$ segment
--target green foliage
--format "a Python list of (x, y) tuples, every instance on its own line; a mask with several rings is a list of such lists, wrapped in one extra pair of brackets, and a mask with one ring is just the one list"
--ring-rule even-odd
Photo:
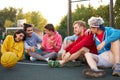
[(109, 26), (109, 5), (103, 6), (102, 5), (98, 8), (97, 8), (96, 12), (96, 16), (99, 16), (103, 18), (105, 23), (104, 24), (104, 25)]
[[(105, 23), (104, 24), (105, 26), (109, 26), (109, 5), (103, 6), (102, 5), (100, 6), (96, 9), (94, 8), (89, 4), (89, 5), (90, 6), (86, 7), (83, 5), (79, 5), (81, 6), (77, 5), (75, 10), (74, 11), (73, 13), (72, 11), (72, 25), (74, 21), (78, 20), (82, 20), (86, 22), (87, 26), (88, 29), (88, 24), (87, 23), (89, 18), (93, 16), (98, 16), (103, 18)], [(58, 27), (60, 28), (57, 28), (60, 33), (63, 37), (63, 38), (66, 37), (68, 32), (67, 31), (67, 14), (61, 21), (60, 25)], [(115, 21), (120, 21), (118, 18), (120, 18), (120, 10), (119, 8), (119, 13), (116, 14), (119, 14), (117, 18), (118, 20)], [(120, 0), (118, 0), (119, 2), (116, 3), (119, 3), (118, 7), (119, 5), (120, 7), (120, 1)], [(119, 28), (120, 26), (119, 22), (116, 23), (118, 23), (117, 26), (119, 23)]]
[(77, 20), (82, 20), (86, 22), (87, 22), (88, 19), (92, 16), (96, 15), (95, 10), (89, 3), (89, 5), (87, 9), (84, 5), (78, 6), (77, 4), (77, 10), (76, 8), (75, 12), (72, 13), (72, 23)]
[(22, 8), (18, 9), (17, 12), (16, 21), (20, 19), (24, 19), (25, 17), (24, 13), (23, 12)]
[(62, 38), (64, 38), (68, 35), (67, 32), (68, 32), (67, 29), (67, 16), (65, 16), (61, 21), (59, 26), (57, 28), (58, 32), (62, 35)]
[(26, 19), (27, 23), (31, 23), (32, 24), (36, 27), (42, 30), (45, 28), (42, 28), (46, 25), (47, 21), (42, 15), (40, 12), (32, 11), (34, 12), (27, 12), (26, 14), (24, 13), (23, 12), (22, 8), (18, 9), (11, 7), (7, 8), (2, 9), (4, 10), (0, 10), (0, 27), (2, 28), (9, 27), (13, 26), (12, 27), (17, 25), (17, 20), (24, 19)]
[(17, 9), (10, 7), (9, 8), (5, 8), (2, 10), (0, 10), (0, 27), (4, 27), (5, 21), (8, 20), (12, 22), (13, 24), (15, 22), (16, 18)]
[(115, 28), (119, 28), (120, 30), (120, 0), (116, 0), (114, 10), (114, 15), (115, 13), (114, 18), (115, 21), (114, 22)]
[(45, 25), (46, 23), (47, 25), (47, 21), (38, 10), (36, 13), (36, 11), (28, 12), (24, 14), (23, 13), (22, 9), (19, 9), (17, 17), (17, 20), (22, 19), (26, 19), (27, 23), (33, 24), (34, 26), (35, 27), (36, 27), (41, 30), (43, 30)]
[(42, 30), (44, 29), (45, 24), (47, 24), (47, 20), (44, 18), (40, 12), (38, 12), (32, 11), (34, 12), (29, 12), (25, 14), (25, 18), (27, 21), (29, 23), (34, 25), (34, 27), (36, 27)]
[(5, 20), (4, 27), (12, 27), (14, 23), (13, 22), (9, 20)]

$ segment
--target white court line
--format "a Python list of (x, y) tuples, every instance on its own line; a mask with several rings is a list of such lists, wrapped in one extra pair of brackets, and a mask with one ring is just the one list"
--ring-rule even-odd
[(40, 65), (45, 66), (49, 64), (43, 64), (31, 63), (21, 62), (17, 62), (17, 64), (21, 64), (32, 65)]

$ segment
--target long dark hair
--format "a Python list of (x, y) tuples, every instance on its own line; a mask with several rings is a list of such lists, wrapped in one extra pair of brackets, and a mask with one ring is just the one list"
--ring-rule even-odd
[(24, 35), (23, 40), (25, 40), (26, 36), (26, 34), (24, 30), (22, 29), (15, 31), (14, 36), (14, 38), (16, 38), (16, 34), (18, 34), (23, 33)]

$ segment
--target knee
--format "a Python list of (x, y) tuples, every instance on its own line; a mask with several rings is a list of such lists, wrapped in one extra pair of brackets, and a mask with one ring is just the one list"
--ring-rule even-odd
[(67, 43), (68, 45), (72, 43), (74, 41), (68, 40), (67, 39)]
[(76, 59), (72, 56), (70, 56), (69, 59), (71, 61)]
[(91, 55), (92, 54), (88, 52), (83, 55), (86, 57), (90, 57)]
[(81, 47), (81, 52), (84, 53), (86, 53), (90, 51), (88, 48), (84, 47), (82, 49)]
[(114, 51), (119, 51), (120, 49), (120, 44), (119, 46), (120, 42), (119, 40), (117, 40), (111, 43), (111, 50), (114, 54)]
[(112, 41), (111, 46), (116, 46), (117, 44), (117, 47), (120, 43), (120, 41), (118, 40), (117, 40), (113, 42)]
[(56, 52), (52, 52), (51, 54), (52, 56), (57, 57), (58, 55)]

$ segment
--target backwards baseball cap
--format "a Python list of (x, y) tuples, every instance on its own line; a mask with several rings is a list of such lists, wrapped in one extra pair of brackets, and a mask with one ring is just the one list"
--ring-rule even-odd
[(92, 27), (100, 27), (101, 24), (102, 26), (104, 22), (102, 18), (100, 17), (90, 17), (92, 18), (88, 19), (88, 25)]

